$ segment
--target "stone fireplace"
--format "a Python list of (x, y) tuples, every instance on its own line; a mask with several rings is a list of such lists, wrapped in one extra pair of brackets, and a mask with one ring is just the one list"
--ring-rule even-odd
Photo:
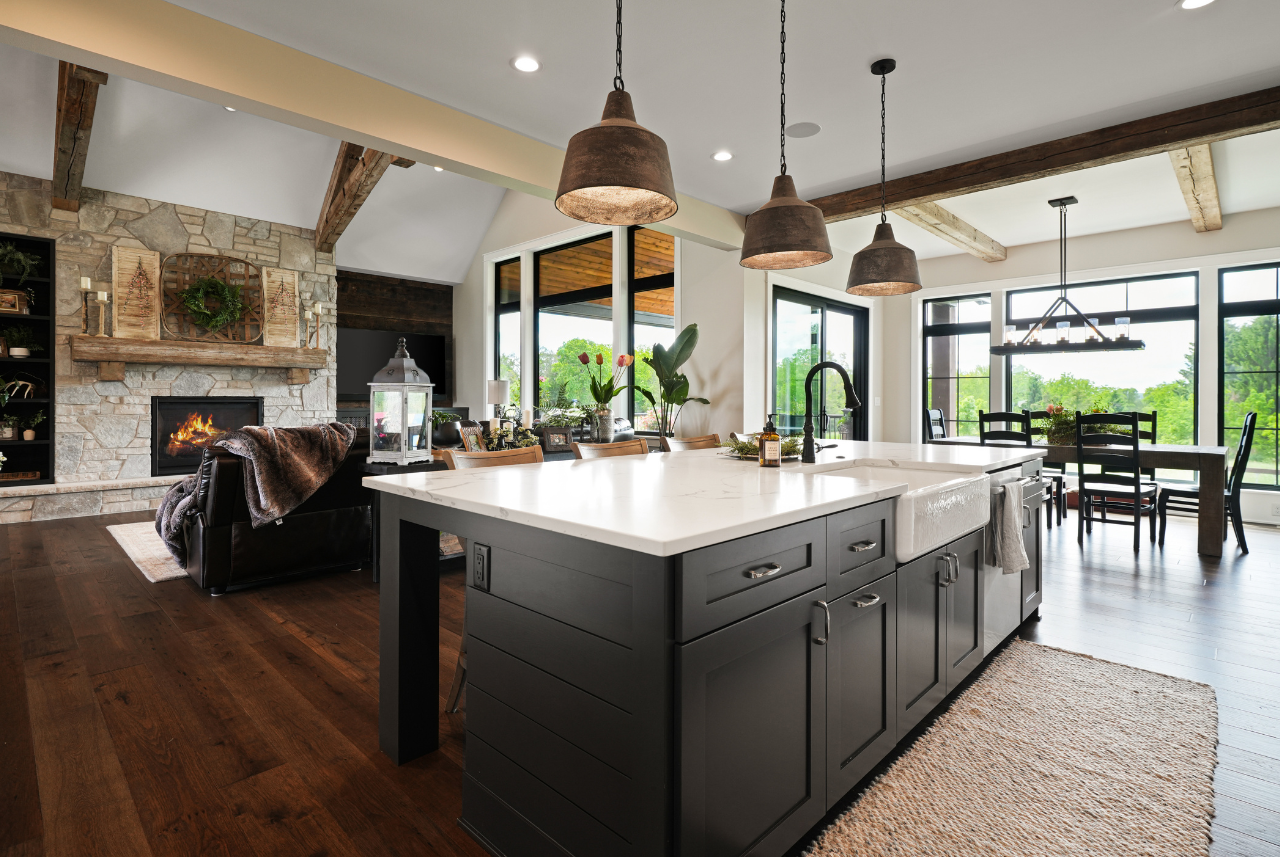
[(262, 397), (238, 397), (226, 396), (208, 397), (154, 396), (151, 401), (152, 428), (151, 437), (151, 476), (193, 473), (197, 469), (205, 449), (225, 432), (248, 425), (263, 425), (264, 401)]

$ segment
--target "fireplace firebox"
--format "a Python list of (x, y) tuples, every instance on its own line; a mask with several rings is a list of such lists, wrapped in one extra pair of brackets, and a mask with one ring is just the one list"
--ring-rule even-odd
[(263, 421), (263, 399), (259, 397), (184, 397), (152, 397), (152, 428), (151, 447), (153, 476), (195, 473), (205, 449), (225, 432), (249, 425), (261, 425)]

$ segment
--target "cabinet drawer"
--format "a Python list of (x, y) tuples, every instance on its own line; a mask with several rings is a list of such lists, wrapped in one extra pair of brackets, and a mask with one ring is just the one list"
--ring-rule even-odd
[(893, 571), (896, 563), (893, 500), (888, 500), (833, 515), (827, 517), (827, 592), (833, 600)]
[(1021, 472), (1023, 476), (1037, 475), (1041, 472), (1044, 460), (1041, 457), (1030, 461), (1022, 463)]
[(689, 552), (681, 556), (676, 621), (678, 642), (684, 642), (753, 614), (822, 585), (826, 577), (826, 527), (824, 519), (817, 519)]

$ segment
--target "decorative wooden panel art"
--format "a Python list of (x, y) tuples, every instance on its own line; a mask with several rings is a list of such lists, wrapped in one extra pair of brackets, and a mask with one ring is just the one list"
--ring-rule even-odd
[(264, 268), (262, 272), (265, 289), (265, 317), (264, 344), (269, 346), (296, 347), (299, 341), (298, 324), (299, 310), (298, 271), (273, 268)]
[(112, 246), (113, 297), (112, 310), (112, 335), (121, 339), (160, 340), (159, 296), (160, 286), (160, 256), (158, 252), (124, 247)]
[[(261, 270), (251, 263), (231, 257), (199, 254), (176, 254), (166, 258), (162, 266), (162, 338), (166, 339), (240, 343), (261, 345), (264, 331), (264, 300)], [(239, 288), (244, 309), (239, 320), (213, 332), (195, 324), (178, 294), (208, 275)], [(211, 309), (215, 308), (216, 300), (210, 297), (205, 304)]]

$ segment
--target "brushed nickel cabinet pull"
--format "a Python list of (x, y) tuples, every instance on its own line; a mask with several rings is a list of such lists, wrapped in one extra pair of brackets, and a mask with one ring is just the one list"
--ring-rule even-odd
[(855, 600), (854, 603), (858, 608), (866, 608), (871, 607), (881, 602), (881, 597), (877, 594), (870, 594), (870, 600), (866, 601), (859, 599)]
[(746, 575), (752, 579), (757, 579), (774, 575), (780, 572), (782, 568), (778, 563), (770, 563), (758, 569), (747, 570)]
[(825, 645), (828, 641), (830, 634), (830, 612), (828, 603), (824, 601), (817, 601), (816, 604), (824, 609), (825, 629), (824, 636), (814, 639), (814, 642), (819, 645)]
[(863, 552), (875, 548), (878, 544), (876, 541), (868, 540), (850, 544), (849, 549), (855, 552)]
[(938, 557), (935, 563), (940, 562), (944, 563), (944, 568), (937, 571), (941, 576), (938, 584), (942, 587), (947, 587), (953, 582), (951, 576), (951, 563), (948, 553)]

